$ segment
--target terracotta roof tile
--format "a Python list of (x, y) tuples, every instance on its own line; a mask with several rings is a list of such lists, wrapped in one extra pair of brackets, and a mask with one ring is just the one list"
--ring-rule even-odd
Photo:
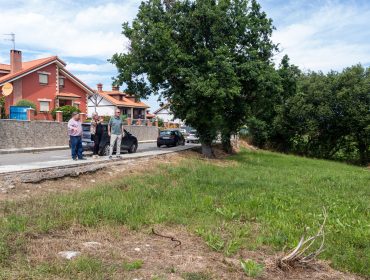
[[(143, 102), (140, 101), (138, 102), (128, 99), (130, 98), (125, 97), (124, 96), (122, 100), (118, 100), (111, 96), (112, 92), (108, 92), (104, 91), (100, 92), (96, 91), (97, 95), (98, 94), (108, 101), (117, 106), (131, 107), (140, 108), (147, 108), (151, 107), (149, 106)], [(120, 92), (115, 92), (117, 93), (115, 94), (120, 93), (120, 95), (125, 95), (124, 93)]]
[[(14, 73), (11, 73), (4, 76), (0, 78), (0, 84), (17, 77), (18, 76), (26, 73), (33, 70), (34, 69), (44, 65), (55, 60), (57, 60), (64, 65), (66, 65), (65, 63), (56, 56), (51, 56), (53, 57), (44, 58), (30, 61), (22, 63), (22, 68), (21, 70)], [(7, 66), (9, 65), (1, 64)], [(9, 68), (10, 70), (10, 65)]]
[(1, 64), (0, 62), (0, 70), (10, 71), (10, 65), (6, 64)]

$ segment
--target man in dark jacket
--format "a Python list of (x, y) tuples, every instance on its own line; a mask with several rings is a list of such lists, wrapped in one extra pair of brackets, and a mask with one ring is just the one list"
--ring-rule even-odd
[(92, 118), (90, 129), (90, 132), (94, 142), (93, 158), (98, 158), (99, 154), (99, 150), (102, 137), (103, 133), (103, 127), (102, 125), (103, 121), (103, 117), (99, 117), (97, 113), (93, 113)]

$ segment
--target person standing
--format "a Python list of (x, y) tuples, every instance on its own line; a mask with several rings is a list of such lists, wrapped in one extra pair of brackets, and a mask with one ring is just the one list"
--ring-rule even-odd
[(114, 116), (110, 118), (110, 120), (108, 124), (108, 134), (110, 137), (110, 147), (109, 158), (112, 159), (113, 151), (115, 143), (116, 145), (116, 156), (120, 159), (120, 155), (121, 143), (124, 130), (123, 127), (123, 122), (121, 116), (121, 111), (118, 109), (116, 109)]
[(77, 157), (79, 160), (83, 160), (87, 159), (83, 157), (82, 138), (82, 125), (80, 121), (80, 118), (79, 113), (75, 112), (72, 113), (72, 118), (69, 120), (68, 125), (68, 133), (70, 137), (70, 142), (72, 158), (73, 160), (77, 160)]
[(99, 117), (97, 113), (96, 112), (92, 114), (92, 119), (90, 128), (90, 132), (92, 137), (92, 139), (94, 142), (93, 158), (98, 158), (99, 153), (100, 143), (102, 138), (103, 132), (103, 128), (102, 124), (103, 122), (103, 117)]

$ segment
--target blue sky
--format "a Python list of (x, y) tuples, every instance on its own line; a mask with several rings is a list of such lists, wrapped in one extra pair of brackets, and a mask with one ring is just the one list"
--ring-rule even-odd
[[(106, 61), (115, 53), (126, 51), (128, 42), (121, 34), (121, 24), (126, 21), (130, 21), (135, 17), (140, 1), (134, 0), (111, 1), (107, 0), (76, 1), (72, 0), (55, 1), (33, 0), (0, 0), (1, 13), (0, 36), (0, 63), (8, 63), (11, 44), (3, 34), (14, 32), (16, 36), (16, 48), (23, 51), (24, 60), (30, 60), (52, 55), (57, 55), (67, 62), (67, 68), (93, 88), (100, 82), (104, 83), (104, 88), (110, 88), (112, 79), (116, 72), (114, 67)], [(325, 72), (331, 70), (339, 70), (354, 64), (361, 63), (366, 66), (370, 66), (370, 0), (313, 0), (309, 1), (301, 0), (260, 0), (262, 7), (273, 20), (276, 30), (273, 36), (273, 41), (280, 44), (281, 53), (276, 56), (277, 63), (284, 54), (290, 55), (292, 62), (305, 70), (321, 70)], [(152, 97), (147, 102), (153, 111), (158, 108), (157, 97)]]

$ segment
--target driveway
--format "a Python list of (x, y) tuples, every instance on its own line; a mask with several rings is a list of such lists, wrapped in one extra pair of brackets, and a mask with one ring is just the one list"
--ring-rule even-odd
[[(98, 159), (93, 159), (88, 154), (87, 161), (72, 161), (70, 154), (70, 150), (58, 150), (56, 151), (48, 151), (28, 153), (6, 154), (0, 155), (0, 173), (7, 173), (11, 172), (33, 170), (53, 167), (57, 167), (92, 164), (92, 163), (99, 162), (109, 161), (108, 157), (101, 157)], [(129, 154), (126, 152), (122, 156), (122, 160), (142, 157), (159, 155), (179, 151), (197, 146), (198, 145), (187, 144), (189, 145), (167, 148), (157, 148), (156, 143), (140, 143), (137, 152), (134, 154)]]

